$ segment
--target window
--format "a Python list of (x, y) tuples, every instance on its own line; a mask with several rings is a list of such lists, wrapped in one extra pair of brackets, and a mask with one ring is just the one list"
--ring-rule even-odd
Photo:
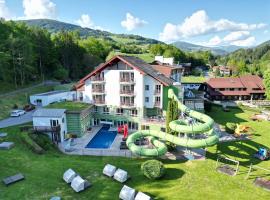
[(122, 115), (124, 112), (122, 108), (117, 108), (117, 113), (118, 115)]
[(149, 91), (149, 85), (145, 85), (145, 91)]
[(107, 107), (103, 107), (103, 113), (105, 114), (109, 114), (109, 108)]
[(59, 123), (58, 120), (50, 120), (50, 123), (51, 127), (55, 127), (58, 126)]
[(138, 113), (136, 109), (132, 110), (131, 111), (131, 116), (137, 116)]
[(65, 118), (62, 118), (62, 123), (65, 123)]
[(145, 97), (145, 102), (148, 103), (149, 101), (149, 97)]
[(156, 96), (158, 97), (155, 97), (155, 101), (158, 102), (160, 102), (161, 99), (160, 96)]

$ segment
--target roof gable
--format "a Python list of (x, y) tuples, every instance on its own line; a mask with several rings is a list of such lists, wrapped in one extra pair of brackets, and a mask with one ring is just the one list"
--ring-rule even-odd
[(94, 75), (95, 75), (100, 72), (104, 69), (110, 66), (114, 63), (121, 61), (128, 65), (130, 67), (134, 69), (139, 71), (141, 74), (146, 75), (146, 74), (150, 76), (160, 82), (166, 86), (172, 85), (174, 81), (174, 80), (171, 79), (162, 74), (153, 68), (151, 65), (136, 57), (130, 56), (119, 55), (112, 58), (108, 61), (105, 63), (100, 65), (93, 71), (80, 80), (75, 86), (76, 89), (81, 87), (83, 86), (85, 81)]

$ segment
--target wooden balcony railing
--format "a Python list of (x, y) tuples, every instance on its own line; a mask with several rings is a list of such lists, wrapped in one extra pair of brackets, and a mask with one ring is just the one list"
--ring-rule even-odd
[(94, 93), (105, 93), (105, 89), (95, 88), (93, 88), (92, 91)]
[(134, 78), (128, 77), (120, 77), (120, 82), (123, 82), (134, 83)]
[(97, 77), (93, 76), (92, 78), (91, 76), (91, 81), (94, 82), (103, 82), (104, 81), (104, 77)]
[(161, 94), (161, 90), (155, 90), (154, 93), (156, 95), (160, 95)]
[(136, 95), (135, 94), (134, 90), (120, 90), (120, 94), (132, 95)]
[(134, 107), (135, 106), (134, 102), (121, 102), (121, 106), (128, 107)]
[(160, 107), (161, 103), (160, 101), (156, 101), (154, 104), (155, 107)]
[(101, 100), (95, 99), (93, 101), (94, 104), (105, 104), (105, 100)]

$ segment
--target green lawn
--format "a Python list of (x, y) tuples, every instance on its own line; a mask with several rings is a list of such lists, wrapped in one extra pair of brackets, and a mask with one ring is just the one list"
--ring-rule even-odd
[(52, 108), (65, 109), (69, 111), (80, 111), (90, 107), (90, 105), (86, 103), (76, 102), (72, 102), (66, 101), (68, 102), (60, 102), (51, 104), (46, 107), (48, 108)]
[(46, 92), (53, 90), (53, 86), (39, 86), (41, 87), (32, 88), (31, 91), (27, 92), (21, 92), (11, 95), (5, 96), (0, 98), (0, 110), (1, 108), (0, 116), (0, 120), (5, 118), (9, 116), (10, 112), (13, 108), (15, 104), (20, 108), (23, 108), (29, 101), (29, 96), (32, 94)]
[[(233, 109), (229, 112), (223, 112), (220, 107), (214, 106), (209, 114), (219, 123), (224, 124), (227, 122), (236, 122), (248, 124), (253, 127), (255, 131), (255, 135), (253, 141), (225, 143), (217, 145), (208, 149), (207, 160), (203, 161), (164, 161), (167, 171), (166, 175), (163, 179), (155, 181), (150, 181), (144, 177), (140, 171), (140, 165), (145, 159), (136, 159), (113, 157), (71, 156), (60, 153), (56, 150), (50, 150), (44, 155), (37, 155), (28, 150), (25, 145), (21, 143), (21, 134), (16, 127), (0, 130), (10, 133), (7, 140), (15, 142), (16, 146), (11, 151), (0, 151), (0, 179), (9, 175), (16, 173), (21, 172), (26, 176), (26, 180), (15, 184), (9, 187), (0, 184), (0, 199), (47, 199), (54, 195), (59, 195), (64, 199), (104, 199), (108, 200), (117, 199), (122, 185), (102, 175), (102, 169), (106, 163), (110, 163), (128, 171), (132, 178), (126, 184), (136, 189), (150, 194), (155, 199), (168, 200), (191, 199), (238, 199), (249, 199), (264, 200), (269, 199), (270, 193), (260, 188), (253, 186), (252, 182), (255, 177), (253, 176), (248, 180), (244, 179), (248, 169), (248, 166), (251, 162), (257, 165), (270, 168), (270, 161), (259, 162), (251, 157), (258, 147), (264, 145), (270, 147), (270, 126), (269, 122), (250, 122), (248, 118), (254, 112), (238, 109)], [(230, 157), (241, 161), (241, 166), (238, 176), (231, 177), (215, 172), (216, 150)], [(63, 172), (68, 168), (72, 168), (93, 183), (93, 187), (79, 194), (75, 193), (62, 179)]]
[(205, 77), (201, 76), (182, 76), (181, 81), (183, 83), (202, 83), (206, 81), (207, 79)]
[(114, 56), (117, 55), (125, 55), (137, 57), (143, 60), (148, 63), (150, 63), (154, 61), (154, 57), (153, 55), (149, 53), (137, 54), (129, 54), (118, 52), (112, 52), (114, 53), (110, 54), (110, 57), (105, 58), (108, 60)]

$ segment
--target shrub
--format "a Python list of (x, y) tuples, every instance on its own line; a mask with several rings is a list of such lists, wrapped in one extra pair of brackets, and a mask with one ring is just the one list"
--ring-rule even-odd
[(148, 178), (152, 180), (161, 178), (164, 174), (165, 173), (165, 169), (163, 163), (157, 160), (148, 160), (141, 165), (141, 169), (144, 175)]
[(18, 105), (16, 104), (14, 104), (12, 108), (14, 109), (18, 109)]
[(204, 108), (206, 112), (211, 112), (212, 108), (212, 103), (208, 102), (209, 101), (204, 101)]
[(227, 124), (226, 122), (226, 127), (225, 128), (226, 132), (231, 133), (229, 134), (234, 134), (236, 128), (236, 124), (234, 123), (228, 122)]
[(32, 139), (29, 135), (29, 134), (25, 132), (24, 131), (21, 135), (23, 143), (32, 151), (35, 153), (39, 154), (43, 154), (44, 152), (44, 150), (34, 141)]
[(52, 144), (52, 143), (48, 136), (44, 134), (30, 134), (29, 136), (41, 147), (45, 150), (49, 150), (51, 148)]

